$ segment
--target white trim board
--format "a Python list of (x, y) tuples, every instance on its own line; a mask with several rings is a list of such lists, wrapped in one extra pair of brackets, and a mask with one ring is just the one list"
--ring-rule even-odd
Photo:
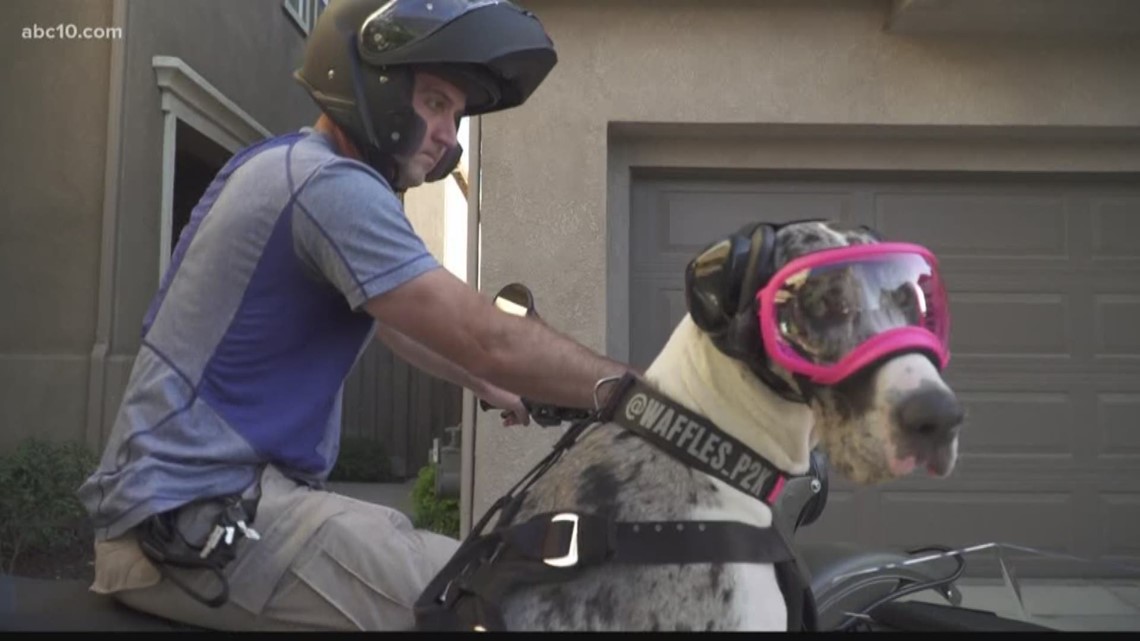
[(269, 131), (182, 60), (171, 56), (153, 56), (152, 62), (161, 96), (161, 106), (164, 116), (162, 192), (161, 198), (159, 275), (160, 279), (168, 266), (172, 232), (172, 214), (177, 120), (181, 120), (202, 133), (232, 153), (252, 143), (272, 135)]
[[(126, 59), (126, 47), (123, 37), (111, 40), (106, 147), (104, 173), (104, 194), (101, 227), (101, 242), (95, 336), (91, 351), (88, 373), (86, 429), (85, 434), (86, 444), (94, 451), (101, 451), (108, 435), (104, 430), (107, 363), (112, 359), (110, 354), (115, 294), (116, 239), (118, 234), (120, 185), (122, 181), (122, 151), (123, 111)], [(112, 0), (112, 26), (119, 28), (127, 28), (127, 0)]]

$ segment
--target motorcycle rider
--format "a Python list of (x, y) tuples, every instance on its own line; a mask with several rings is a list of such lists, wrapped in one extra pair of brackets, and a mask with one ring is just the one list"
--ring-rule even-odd
[(413, 601), (459, 545), (451, 538), (416, 529), (396, 510), (343, 497), (321, 489), (338, 455), (342, 382), (374, 334), (409, 361), (527, 419), (518, 395), (571, 407), (593, 407), (596, 383), (629, 370), (541, 324), (504, 313), (437, 263), (407, 221), (398, 194), (417, 185), (447, 177), (461, 156), (455, 133), (461, 118), (522, 106), (557, 62), (554, 47), (535, 16), (503, 0), (335, 0), (309, 35), (303, 64), (294, 75), (323, 111), (313, 127), (263, 141), (236, 153), (214, 180), (192, 214), (144, 322), (141, 345), (101, 465), (78, 491), (96, 526), (96, 576), (93, 588), (139, 610), (195, 625), (230, 630), (266, 629), (391, 630), (413, 626)]

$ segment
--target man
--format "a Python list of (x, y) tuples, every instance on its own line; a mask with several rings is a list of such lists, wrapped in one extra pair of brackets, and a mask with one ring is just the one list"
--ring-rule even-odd
[(527, 423), (518, 395), (574, 407), (592, 407), (596, 384), (628, 370), (538, 323), (506, 314), (438, 265), (408, 224), (396, 192), (447, 176), (461, 155), (455, 133), (460, 118), (522, 105), (556, 63), (552, 45), (535, 17), (501, 0), (334, 0), (314, 27), (297, 78), (323, 110), (314, 127), (259, 143), (240, 152), (220, 171), (191, 216), (143, 325), (143, 339), (109, 443), (98, 469), (78, 491), (96, 526), (96, 589), (142, 611), (202, 626), (226, 629), (400, 629), (414, 626), (413, 601), (459, 545), (456, 540), (414, 529), (401, 513), (320, 490), (338, 452), (341, 384), (374, 334), (413, 364), (466, 387)]

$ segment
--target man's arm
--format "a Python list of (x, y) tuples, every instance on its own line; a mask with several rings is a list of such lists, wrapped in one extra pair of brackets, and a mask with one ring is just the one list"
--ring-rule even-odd
[[(593, 408), (595, 383), (604, 378), (620, 376), (634, 368), (600, 355), (540, 322), (507, 314), (495, 308), (491, 302), (445, 269), (435, 269), (368, 301), (364, 307), (377, 320), (423, 345), (476, 377), (535, 401), (579, 408)], [(603, 403), (608, 386), (598, 394)]]
[(458, 366), (412, 339), (380, 323), (377, 330), (377, 337), (399, 356), (410, 364), (438, 378), (443, 379), (472, 391), (478, 397), (505, 412), (506, 425), (518, 424), (529, 425), (529, 414), (518, 396), (491, 384), (485, 380), (474, 376), (464, 368)]
[(382, 323), (492, 385), (539, 402), (592, 409), (594, 384), (600, 379), (625, 373), (628, 367), (600, 356), (537, 321), (512, 316), (495, 308), (489, 300), (437, 264), (404, 215), (400, 201), (379, 181), (350, 162), (329, 161), (309, 181), (297, 199), (299, 215), (293, 217), (293, 244), (299, 258), (335, 286), (353, 308), (364, 309)]
[(379, 339), (406, 362), (436, 377), (468, 389), (477, 394), (481, 393), (485, 381), (477, 378), (465, 369), (456, 365), (415, 341), (383, 324), (379, 324), (376, 334)]

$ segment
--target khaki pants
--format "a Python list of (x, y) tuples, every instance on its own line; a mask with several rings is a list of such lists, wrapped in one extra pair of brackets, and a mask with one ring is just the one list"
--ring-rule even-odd
[[(400, 511), (296, 484), (269, 466), (262, 478), (262, 496), (253, 526), (262, 537), (258, 542), (239, 538), (236, 559), (225, 568), (231, 598), (221, 608), (209, 608), (160, 575), (156, 567), (142, 554), (133, 534), (96, 544), (96, 578), (91, 590), (112, 595), (129, 607), (172, 620), (212, 629), (240, 631), (263, 630), (405, 630), (414, 628), (413, 606), (423, 589), (458, 549), (458, 540), (415, 528)], [(211, 571), (169, 568), (165, 569), (205, 597), (216, 595), (222, 585)]]

